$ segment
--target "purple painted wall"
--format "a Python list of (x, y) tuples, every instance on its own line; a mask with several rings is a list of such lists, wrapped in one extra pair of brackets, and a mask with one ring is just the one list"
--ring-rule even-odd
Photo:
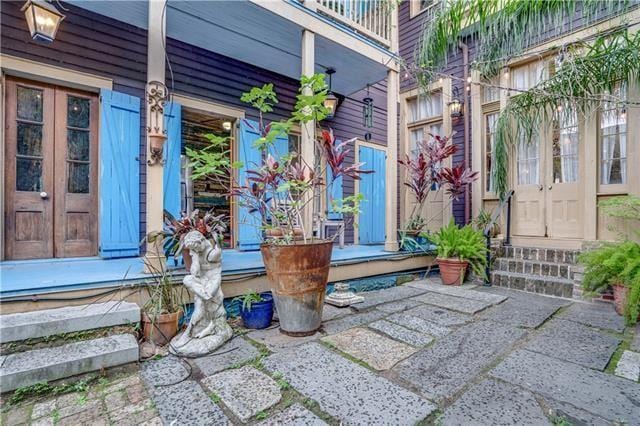
[[(62, 22), (55, 41), (46, 45), (31, 41), (21, 8), (23, 1), (3, 1), (1, 13), (1, 49), (4, 54), (111, 78), (114, 90), (143, 98), (146, 79), (146, 30), (141, 29), (67, 4), (66, 19)], [(256, 118), (256, 113), (239, 100), (242, 93), (255, 86), (270, 82), (274, 83), (280, 102), (266, 119), (275, 120), (286, 118), (294, 105), (298, 81), (274, 73), (170, 38), (167, 42), (167, 51), (173, 73), (173, 81), (167, 71), (167, 84), (173, 92), (245, 109), (248, 118)], [(346, 97), (334, 119), (322, 124), (333, 127), (337, 138), (344, 140), (364, 136), (365, 131), (362, 125), (362, 100), (364, 91)], [(382, 81), (372, 86), (371, 93), (375, 100), (375, 113), (373, 133), (373, 142), (386, 146), (386, 83)], [(144, 117), (141, 122), (142, 134), (140, 145), (140, 181), (141, 202), (140, 208), (141, 238), (146, 232), (146, 208), (145, 204), (146, 188)], [(344, 179), (344, 195), (353, 194), (353, 180)], [(353, 242), (353, 228), (347, 229), (347, 242)], [(353, 150), (347, 160), (353, 163)], [(338, 73), (333, 78), (341, 78)]]

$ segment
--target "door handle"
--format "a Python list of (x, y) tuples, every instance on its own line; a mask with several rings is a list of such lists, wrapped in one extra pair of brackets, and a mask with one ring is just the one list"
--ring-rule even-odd
[(41, 192), (39, 193), (41, 194), (39, 194), (42, 199), (48, 199), (48, 193), (43, 191)]
[(549, 185), (548, 188), (548, 190), (551, 190), (552, 189), (552, 185)]
[(542, 186), (544, 185), (539, 185), (539, 191), (542, 191), (544, 187)]

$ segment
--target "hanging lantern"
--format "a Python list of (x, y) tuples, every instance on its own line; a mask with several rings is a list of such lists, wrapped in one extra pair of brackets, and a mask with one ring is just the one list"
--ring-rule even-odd
[(459, 96), (459, 92), (457, 87), (454, 87), (453, 91), (453, 95), (451, 100), (448, 104), (451, 118), (459, 118), (463, 116), (463, 104)]
[(332, 76), (336, 71), (332, 68), (327, 68), (326, 73), (329, 77), (329, 90), (326, 97), (324, 101), (324, 106), (328, 111), (326, 118), (330, 119), (334, 117), (337, 110), (338, 104), (338, 99), (332, 92)]
[[(371, 129), (373, 126), (373, 100), (370, 96), (369, 90), (370, 86), (368, 83), (367, 88), (367, 96), (363, 100), (364, 105), (363, 106), (363, 124), (366, 129)], [(367, 130), (365, 134), (365, 140), (368, 141), (371, 139), (371, 133)]]
[(21, 10), (25, 13), (25, 17), (32, 39), (36, 41), (51, 43), (55, 38), (60, 22), (66, 17), (52, 5), (44, 1), (38, 0), (28, 0), (24, 5)]

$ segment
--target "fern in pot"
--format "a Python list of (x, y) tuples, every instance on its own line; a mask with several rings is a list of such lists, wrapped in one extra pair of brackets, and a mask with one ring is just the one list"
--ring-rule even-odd
[(468, 267), (476, 275), (483, 278), (486, 276), (485, 270), (487, 250), (484, 238), (481, 232), (476, 230), (470, 225), (458, 227), (452, 219), (448, 225), (440, 229), (437, 233), (433, 234), (433, 241), (436, 245), (437, 255), (437, 260), (440, 270), (441, 278), (444, 284), (449, 285), (461, 285), (464, 280), (465, 275)]
[(179, 322), (183, 312), (182, 309), (180, 293), (174, 288), (172, 277), (166, 269), (160, 270), (154, 267), (152, 263), (144, 261), (151, 274), (151, 280), (146, 283), (145, 287), (148, 297), (143, 306), (142, 313), (142, 329), (143, 335), (146, 341), (151, 342), (159, 346), (163, 346), (169, 343), (179, 330)]

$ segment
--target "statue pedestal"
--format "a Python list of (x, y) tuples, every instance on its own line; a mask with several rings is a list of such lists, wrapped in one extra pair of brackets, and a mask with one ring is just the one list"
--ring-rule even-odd
[(353, 304), (360, 303), (364, 301), (364, 297), (358, 296), (350, 290), (349, 284), (345, 283), (336, 283), (334, 286), (334, 292), (329, 295), (325, 298), (325, 303), (327, 303), (339, 307), (345, 307), (349, 306)]
[(226, 322), (226, 320), (221, 320), (216, 333), (200, 338), (194, 338), (189, 336), (187, 332), (181, 333), (172, 340), (169, 349), (170, 353), (176, 355), (189, 357), (205, 355), (215, 351), (232, 337), (233, 333), (232, 329)]

